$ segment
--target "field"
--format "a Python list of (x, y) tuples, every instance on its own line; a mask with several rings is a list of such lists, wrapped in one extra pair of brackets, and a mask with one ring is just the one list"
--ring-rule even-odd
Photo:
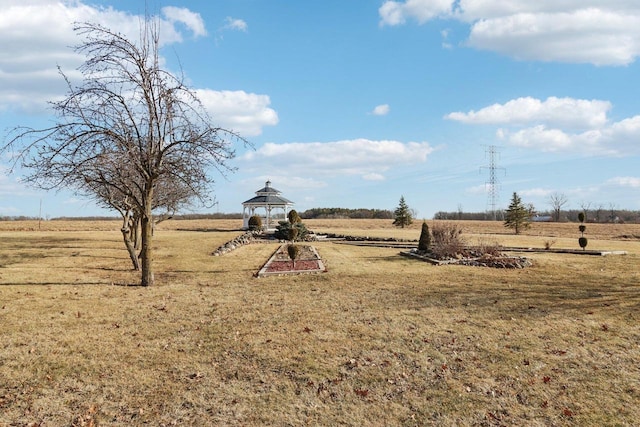
[[(156, 287), (139, 288), (120, 235), (118, 222), (0, 222), (0, 426), (202, 426), (206, 425), (495, 426), (637, 425), (640, 415), (640, 224), (587, 225), (588, 249), (627, 251), (627, 255), (591, 256), (543, 252), (527, 253), (534, 266), (517, 271), (459, 266), (436, 266), (399, 256), (397, 249), (349, 246), (326, 242), (314, 243), (329, 271), (310, 276), (253, 277), (278, 245), (252, 244), (216, 258), (210, 255), (220, 245), (238, 235), (239, 220), (164, 221), (155, 232)], [(577, 248), (577, 224), (536, 224), (522, 236), (514, 236), (499, 223), (461, 222), (466, 240), (525, 247)], [(354, 235), (419, 239), (420, 222), (407, 229), (395, 229), (389, 220), (311, 220), (304, 223), (312, 230)]]

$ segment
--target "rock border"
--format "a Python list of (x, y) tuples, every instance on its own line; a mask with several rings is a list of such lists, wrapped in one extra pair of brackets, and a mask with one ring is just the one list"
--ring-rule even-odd
[(260, 231), (248, 231), (218, 247), (212, 254), (214, 256), (220, 256), (232, 251), (242, 246), (253, 243), (257, 239), (255, 238), (263, 232)]

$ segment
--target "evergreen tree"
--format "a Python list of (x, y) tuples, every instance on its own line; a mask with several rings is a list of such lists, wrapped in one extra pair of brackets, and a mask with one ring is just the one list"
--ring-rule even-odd
[(429, 228), (426, 222), (427, 221), (423, 221), (421, 232), (418, 245), (418, 250), (426, 252), (430, 250), (431, 240), (431, 238)]
[(410, 225), (413, 221), (412, 213), (405, 201), (404, 196), (401, 196), (398, 207), (394, 210), (395, 219), (393, 225), (403, 228)]
[(531, 206), (527, 207), (522, 201), (520, 197), (514, 192), (509, 206), (506, 212), (504, 224), (505, 227), (514, 229), (515, 234), (520, 234), (521, 230), (529, 228), (533, 209)]

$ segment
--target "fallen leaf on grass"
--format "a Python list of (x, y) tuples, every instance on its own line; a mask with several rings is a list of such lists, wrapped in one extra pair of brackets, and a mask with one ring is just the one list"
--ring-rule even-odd
[(366, 389), (354, 389), (355, 394), (361, 397), (367, 397), (369, 393), (370, 392)]

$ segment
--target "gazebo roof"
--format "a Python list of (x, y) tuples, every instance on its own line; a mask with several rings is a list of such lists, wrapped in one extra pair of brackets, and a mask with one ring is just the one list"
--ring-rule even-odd
[(281, 196), (279, 191), (271, 186), (271, 182), (267, 181), (264, 188), (256, 191), (256, 196), (244, 202), (243, 201), (243, 205), (262, 205), (260, 206), (268, 205), (272, 206), (277, 205), (284, 206), (289, 205), (293, 205), (293, 202)]

